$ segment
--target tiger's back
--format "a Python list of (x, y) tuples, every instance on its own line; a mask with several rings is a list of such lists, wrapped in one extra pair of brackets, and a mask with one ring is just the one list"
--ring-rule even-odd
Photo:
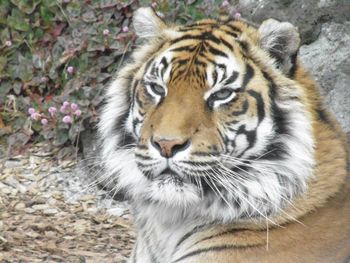
[(102, 114), (99, 130), (102, 140), (102, 153), (106, 169), (111, 176), (117, 176), (119, 187), (127, 193), (137, 229), (137, 241), (129, 262), (345, 262), (350, 255), (350, 216), (349, 151), (347, 139), (333, 117), (328, 111), (311, 76), (304, 70), (297, 57), (300, 40), (297, 31), (291, 24), (268, 20), (258, 28), (243, 20), (204, 20), (188, 26), (168, 26), (149, 8), (138, 9), (134, 17), (134, 26), (138, 35), (146, 39), (144, 45), (134, 52), (130, 62), (123, 68), (107, 91), (107, 103)]

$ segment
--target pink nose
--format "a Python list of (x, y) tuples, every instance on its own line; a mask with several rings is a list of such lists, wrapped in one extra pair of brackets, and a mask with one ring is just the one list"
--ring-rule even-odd
[(151, 141), (152, 145), (159, 151), (162, 156), (168, 158), (173, 157), (176, 153), (184, 150), (189, 146), (190, 142), (189, 140), (173, 139), (170, 140), (166, 139), (156, 138), (152, 138)]

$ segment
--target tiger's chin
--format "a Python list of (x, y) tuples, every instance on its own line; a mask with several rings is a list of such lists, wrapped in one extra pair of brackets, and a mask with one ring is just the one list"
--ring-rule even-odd
[(190, 207), (197, 204), (201, 201), (200, 189), (189, 181), (188, 179), (184, 178), (177, 174), (169, 171), (167, 171), (162, 173), (158, 176), (150, 180), (149, 185), (147, 188), (146, 195), (151, 202), (158, 203), (164, 206), (171, 207), (181, 207), (183, 208)]

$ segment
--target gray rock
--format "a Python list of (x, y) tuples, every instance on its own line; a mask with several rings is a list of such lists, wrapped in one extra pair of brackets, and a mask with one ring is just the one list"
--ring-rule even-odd
[(345, 130), (346, 132), (350, 131), (350, 22), (345, 22), (342, 24), (332, 22), (323, 24), (322, 27), (321, 33), (316, 41), (308, 45), (303, 45), (300, 50), (300, 57), (303, 63), (309, 71), (311, 71), (322, 88), (322, 92), (326, 99), (327, 104), (328, 104)]
[(240, 0), (238, 4), (235, 6), (235, 10), (240, 11), (243, 17), (259, 24), (266, 19), (270, 18), (274, 18), (281, 21), (288, 21), (297, 26), (301, 34), (302, 42), (303, 44), (312, 42), (316, 40), (321, 29), (321, 25), (326, 22), (331, 21), (340, 23), (349, 20), (350, 16), (350, 1), (346, 0), (310, 0), (306, 1), (302, 0), (282, 0), (278, 1), (268, 0)]

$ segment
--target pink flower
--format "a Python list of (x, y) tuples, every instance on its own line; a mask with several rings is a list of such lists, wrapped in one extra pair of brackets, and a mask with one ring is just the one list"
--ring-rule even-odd
[(72, 123), (72, 119), (69, 115), (65, 115), (67, 116), (64, 116), (62, 120), (63, 122), (63, 123), (67, 124), (71, 124)]
[(75, 112), (77, 109), (78, 111), (78, 105), (75, 103), (71, 103), (70, 108), (71, 106), (71, 109)]
[(237, 11), (234, 15), (235, 18), (240, 18), (241, 16), (242, 15), (238, 12)]
[(52, 118), (56, 113), (57, 111), (56, 107), (49, 107), (48, 111), (50, 114)]
[(10, 47), (12, 46), (12, 41), (8, 40), (5, 42), (5, 46)]
[(67, 111), (67, 107), (63, 106), (60, 107), (60, 112), (62, 113), (66, 113)]
[(44, 76), (42, 77), (41, 78), (41, 82), (47, 82), (48, 81), (48, 77)]
[(110, 32), (108, 29), (104, 29), (103, 31), (103, 35), (106, 36), (107, 36), (111, 33)]
[(35, 113), (37, 111), (33, 108), (29, 108), (28, 111), (29, 114), (31, 115)]
[(48, 124), (48, 120), (44, 118), (42, 120), (41, 118), (41, 123), (44, 127), (45, 126)]
[(35, 120), (39, 120), (41, 116), (39, 113), (35, 112), (32, 114), (31, 115), (31, 119)]
[(221, 5), (222, 8), (227, 8), (230, 4), (228, 0), (224, 0)]
[(79, 117), (82, 113), (81, 110), (76, 110), (74, 113), (75, 115)]
[(67, 67), (67, 71), (69, 74), (73, 74), (75, 70), (73, 66), (69, 66)]
[(129, 30), (128, 26), (124, 26), (122, 29), (122, 32), (127, 33)]
[(68, 101), (64, 101), (62, 105), (64, 106), (62, 107), (69, 107), (70, 103)]

